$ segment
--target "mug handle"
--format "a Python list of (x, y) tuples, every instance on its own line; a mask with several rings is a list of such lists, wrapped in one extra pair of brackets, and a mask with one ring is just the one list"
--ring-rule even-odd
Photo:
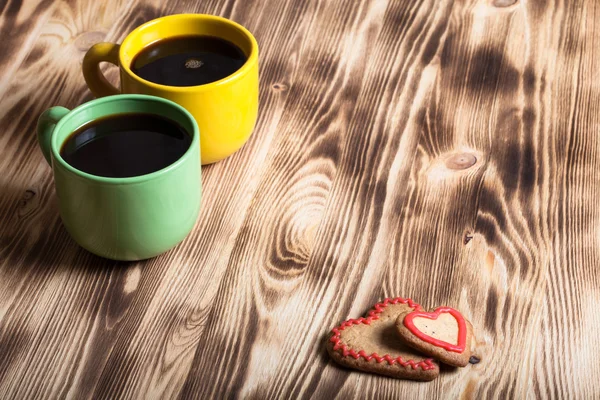
[(102, 73), (99, 66), (100, 62), (109, 62), (119, 67), (119, 51), (120, 45), (112, 43), (97, 43), (88, 50), (83, 59), (82, 68), (84, 78), (88, 87), (95, 97), (102, 97), (112, 95), (119, 94), (120, 90), (108, 82)]
[(71, 111), (65, 107), (55, 106), (57, 107), (52, 107), (44, 111), (38, 119), (37, 128), (37, 136), (39, 145), (44, 156), (48, 163), (51, 165), (51, 142), (52, 134), (57, 123), (61, 119)]

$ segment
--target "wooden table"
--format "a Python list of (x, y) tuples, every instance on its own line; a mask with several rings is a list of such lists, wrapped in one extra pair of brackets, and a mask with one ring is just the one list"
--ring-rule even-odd
[[(312, 0), (100, 1), (4, 0), (0, 5), (0, 386), (0, 398), (224, 398), (334, 398), (598, 398), (600, 394), (600, 206), (600, 83), (600, 7), (596, 1), (488, 0), (422, 0), (324, 1)], [(50, 105), (75, 106), (91, 99), (80, 70), (83, 54), (95, 41), (121, 41), (134, 27), (159, 16), (185, 12), (220, 14), (244, 24), (257, 36), (261, 53), (260, 115), (252, 140), (233, 157), (203, 169), (204, 200), (195, 231), (173, 251), (152, 260), (133, 263), (112, 262), (91, 255), (72, 242), (60, 221), (51, 171), (36, 145), (35, 118)], [(361, 316), (372, 304), (388, 296), (410, 297), (427, 308), (446, 304), (460, 309), (475, 325), (481, 362), (460, 370), (445, 369), (431, 384), (400, 381), (338, 368), (325, 353), (324, 338), (330, 329), (345, 318)], [(118, 73), (112, 67), (108, 76), (116, 83)]]

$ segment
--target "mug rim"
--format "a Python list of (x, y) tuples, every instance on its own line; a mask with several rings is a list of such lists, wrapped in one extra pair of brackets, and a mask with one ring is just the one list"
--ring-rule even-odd
[[(176, 169), (188, 159), (193, 151), (197, 151), (200, 158), (199, 129), (197, 123), (192, 115), (185, 108), (170, 100), (156, 96), (137, 94), (117, 94), (96, 99), (85, 103), (71, 110), (62, 118), (58, 122), (54, 128), (51, 141), (51, 151), (53, 160), (58, 163), (65, 169), (77, 176), (96, 182), (108, 184), (130, 184), (146, 182), (160, 177)], [(88, 109), (104, 103), (119, 102), (125, 100), (132, 100), (137, 101), (161, 103), (168, 107), (177, 109), (190, 123), (193, 128), (191, 132), (184, 128), (188, 134), (192, 134), (192, 140), (187, 150), (177, 160), (165, 167), (156, 171), (146, 174), (128, 177), (123, 177), (119, 178), (96, 175), (85, 172), (72, 166), (65, 161), (60, 154), (60, 148), (69, 136), (69, 134), (59, 145), (57, 132), (61, 130), (66, 122), (78, 114)], [(93, 118), (89, 118), (88, 122), (107, 115), (117, 115), (128, 112), (126, 111), (115, 113), (109, 113)], [(163, 116), (165, 114), (151, 113)]]
[[(120, 45), (119, 50), (119, 67), (128, 74), (131, 78), (144, 85), (157, 90), (176, 92), (196, 92), (200, 90), (208, 90), (240, 79), (249, 72), (256, 63), (258, 59), (258, 44), (252, 33), (246, 28), (240, 24), (232, 20), (223, 17), (207, 14), (186, 13), (169, 15), (153, 19), (139, 26), (127, 35)], [(153, 25), (160, 24), (167, 20), (185, 19), (186, 18), (198, 20), (212, 20), (229, 25), (236, 29), (246, 37), (251, 42), (251, 50), (244, 64), (237, 70), (231, 74), (219, 80), (200, 85), (190, 86), (174, 86), (164, 85), (152, 82), (140, 77), (133, 72), (128, 64), (124, 60), (124, 50), (134, 38), (142, 31)], [(142, 50), (139, 50), (136, 55)]]

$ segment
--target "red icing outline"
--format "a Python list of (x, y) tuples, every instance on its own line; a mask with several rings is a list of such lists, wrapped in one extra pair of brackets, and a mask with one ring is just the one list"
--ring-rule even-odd
[(349, 349), (341, 340), (341, 331), (353, 325), (358, 325), (363, 324), (370, 325), (372, 321), (379, 319), (379, 316), (388, 305), (394, 305), (399, 303), (406, 304), (415, 310), (419, 310), (421, 306), (410, 299), (406, 299), (398, 297), (393, 299), (387, 298), (382, 302), (376, 304), (372, 310), (368, 313), (366, 318), (352, 319), (347, 320), (337, 327), (332, 330), (332, 335), (330, 340), (334, 345), (333, 350), (338, 351), (345, 357), (350, 356), (355, 359), (362, 358), (368, 361), (375, 359), (377, 363), (381, 363), (385, 361), (390, 365), (398, 364), (404, 367), (410, 366), (414, 370), (418, 369), (427, 370), (435, 369), (435, 365), (432, 358), (417, 362), (411, 359), (406, 361), (400, 356), (393, 358), (388, 354), (380, 356), (375, 352), (368, 356), (363, 349), (357, 352), (353, 349)]
[[(465, 320), (461, 313), (454, 309), (449, 307), (440, 307), (432, 312), (426, 312), (417, 310), (406, 315), (403, 322), (405, 326), (409, 331), (420, 339), (426, 342), (449, 351), (460, 353), (464, 352), (466, 345), (466, 338), (467, 330)], [(419, 317), (426, 318), (431, 320), (435, 320), (443, 313), (448, 313), (454, 317), (458, 324), (458, 340), (456, 345), (437, 339), (425, 334), (416, 327), (413, 322), (414, 318)]]

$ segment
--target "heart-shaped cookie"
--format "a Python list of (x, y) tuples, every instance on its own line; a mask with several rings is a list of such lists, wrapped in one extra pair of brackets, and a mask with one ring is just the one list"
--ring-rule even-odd
[(468, 364), (471, 353), (471, 346), (473, 335), (473, 329), (469, 321), (465, 320), (461, 313), (451, 307), (440, 307), (431, 312), (426, 312), (421, 310), (407, 311), (398, 315), (396, 322), (396, 328), (400, 336), (408, 345), (449, 365), (463, 367)]
[(366, 318), (352, 319), (346, 321), (332, 330), (327, 347), (329, 353), (334, 360), (344, 366), (368, 372), (399, 378), (427, 381), (434, 379), (439, 375), (439, 366), (433, 359), (425, 357), (404, 344), (400, 339), (395, 327), (395, 323), (399, 314), (404, 314), (421, 309), (418, 305), (410, 299), (399, 298), (387, 299), (375, 305)]

